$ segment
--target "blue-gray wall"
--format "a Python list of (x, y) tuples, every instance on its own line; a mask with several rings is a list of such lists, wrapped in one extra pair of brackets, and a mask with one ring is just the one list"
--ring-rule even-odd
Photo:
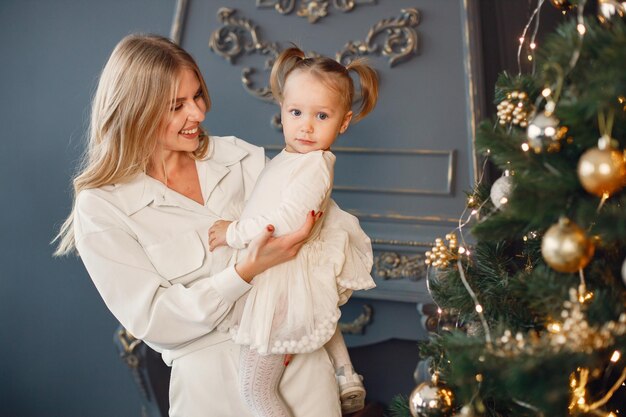
[[(111, 341), (116, 322), (98, 296), (79, 259), (52, 259), (50, 241), (70, 208), (70, 178), (83, 147), (91, 97), (99, 72), (115, 44), (126, 34), (139, 31), (169, 35), (175, 0), (0, 0), (1, 90), (0, 192), (2, 212), (0, 224), (0, 417), (120, 417), (140, 415), (139, 395), (125, 365), (119, 359)], [(244, 92), (239, 81), (240, 67), (232, 66), (208, 50), (208, 34), (220, 26), (214, 14), (220, 5), (235, 7), (263, 26), (267, 41), (296, 40), (305, 48), (332, 55), (348, 40), (363, 40), (370, 26), (380, 19), (397, 15), (401, 7), (419, 7), (425, 15), (420, 28), (422, 55), (390, 71), (384, 58), (373, 58), (373, 63), (382, 73), (383, 91), (377, 112), (349, 131), (340, 145), (358, 147), (456, 150), (453, 192), (446, 196), (405, 196), (342, 194), (336, 196), (344, 207), (395, 214), (449, 218), (460, 213), (463, 191), (471, 182), (471, 151), (465, 90), (462, 0), (405, 0), (379, 1), (377, 6), (361, 6), (346, 16), (330, 8), (331, 16), (313, 27), (297, 16), (277, 16), (271, 9), (255, 10), (254, 0), (192, 0), (182, 44), (195, 55), (206, 76), (215, 103), (206, 123), (214, 134), (236, 134), (263, 144), (280, 143), (280, 135), (268, 128), (271, 106), (256, 101)], [(375, 308), (373, 329), (362, 338), (353, 335), (347, 339), (355, 347), (355, 363), (361, 364), (372, 399), (388, 402), (392, 394), (412, 388), (411, 374), (418, 358), (414, 340), (423, 336), (414, 300), (427, 301), (423, 281), (381, 282), (379, 287), (390, 291), (371, 301)], [(364, 226), (377, 238), (428, 241), (451, 227), (446, 223), (416, 221), (390, 224), (373, 222)], [(393, 297), (409, 290), (408, 302), (394, 304)], [(350, 180), (351, 170), (342, 165), (343, 179)], [(358, 310), (348, 308), (345, 317), (350, 320)], [(385, 343), (386, 335), (403, 341)], [(370, 349), (362, 345), (384, 341)], [(425, 172), (415, 183), (427, 177)]]
[(137, 31), (155, 32), (168, 36), (175, 2), (168, 0), (1, 0), (0, 5), (0, 78), (2, 97), (0, 104), (0, 202), (0, 417), (120, 417), (141, 415), (137, 390), (112, 345), (112, 335), (116, 324), (97, 294), (78, 259), (55, 260), (51, 258), (52, 247), (48, 244), (60, 222), (70, 209), (69, 180), (82, 147), (90, 99), (98, 74), (115, 44), (126, 34)]

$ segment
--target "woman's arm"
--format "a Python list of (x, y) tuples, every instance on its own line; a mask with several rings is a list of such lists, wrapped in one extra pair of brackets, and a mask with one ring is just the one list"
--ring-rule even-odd
[(230, 223), (226, 231), (226, 239), (228, 246), (235, 248), (244, 248), (254, 237), (258, 236), (266, 225), (270, 224), (274, 225), (277, 235), (282, 235), (291, 232), (299, 227), (304, 216), (311, 210), (319, 211), (324, 201), (330, 192), (333, 180), (333, 168), (335, 157), (329, 152), (314, 152), (302, 156), (302, 163), (291, 174), (291, 180), (286, 188), (282, 192), (282, 197), (275, 210), (259, 216), (243, 219)]
[(133, 235), (114, 219), (114, 215), (94, 216), (89, 214), (89, 199), (81, 198), (77, 203), (76, 223), (89, 223), (89, 232), (77, 237), (77, 248), (92, 280), (107, 306), (120, 323), (136, 337), (162, 349), (173, 349), (209, 333), (223, 320), (235, 301), (248, 291), (250, 286), (246, 281), (266, 269), (293, 257), (312, 229), (316, 218), (309, 216), (303, 227), (291, 235), (273, 239), (269, 231), (250, 244), (253, 249), (245, 260), (217, 274), (198, 279), (188, 286), (171, 282), (158, 273), (148, 257), (144, 249)]

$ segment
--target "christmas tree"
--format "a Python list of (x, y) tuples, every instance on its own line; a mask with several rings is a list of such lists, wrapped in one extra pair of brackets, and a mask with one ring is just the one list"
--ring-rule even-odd
[(501, 74), (495, 87), (498, 117), (479, 126), (477, 149), (504, 174), (490, 186), (481, 180), (468, 196), (468, 207), (461, 217), (458, 228), (436, 242), (428, 256), (430, 292), (441, 313), (441, 330), (420, 348), (434, 379), (420, 383), (406, 400), (394, 403), (392, 415), (435, 416), (625, 416), (626, 410), (626, 151), (626, 1), (598, 0), (597, 15), (584, 15), (585, 1), (550, 0), (552, 5), (570, 13), (570, 19), (555, 29), (537, 48), (527, 32), (520, 37), (520, 50), (529, 51), (533, 70), (515, 75)]

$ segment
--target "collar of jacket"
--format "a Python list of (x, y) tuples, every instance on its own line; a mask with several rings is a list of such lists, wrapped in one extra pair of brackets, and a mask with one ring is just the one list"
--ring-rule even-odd
[[(237, 163), (248, 155), (247, 151), (224, 139), (211, 137), (209, 145), (209, 151), (199, 167), (198, 172), (203, 194), (207, 200), (210, 193), (217, 185), (230, 171), (228, 167)], [(134, 179), (127, 183), (115, 184), (115, 192), (120, 198), (124, 212), (130, 216), (155, 201), (159, 202), (163, 197), (163, 190), (165, 186), (144, 173), (140, 173)]]

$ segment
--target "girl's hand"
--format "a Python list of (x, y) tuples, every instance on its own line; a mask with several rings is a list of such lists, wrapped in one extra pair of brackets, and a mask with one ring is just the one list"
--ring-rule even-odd
[(263, 233), (250, 242), (248, 249), (248, 254), (246, 259), (235, 265), (235, 269), (242, 279), (249, 282), (257, 275), (269, 268), (294, 258), (304, 243), (308, 238), (317, 220), (321, 217), (323, 213), (311, 211), (308, 214), (305, 222), (301, 228), (289, 234), (278, 237), (273, 237), (274, 227), (269, 224), (263, 232)]
[(209, 250), (212, 251), (216, 248), (220, 246), (227, 246), (226, 238), (226, 234), (228, 227), (232, 222), (223, 220), (218, 220), (213, 224), (209, 230)]

